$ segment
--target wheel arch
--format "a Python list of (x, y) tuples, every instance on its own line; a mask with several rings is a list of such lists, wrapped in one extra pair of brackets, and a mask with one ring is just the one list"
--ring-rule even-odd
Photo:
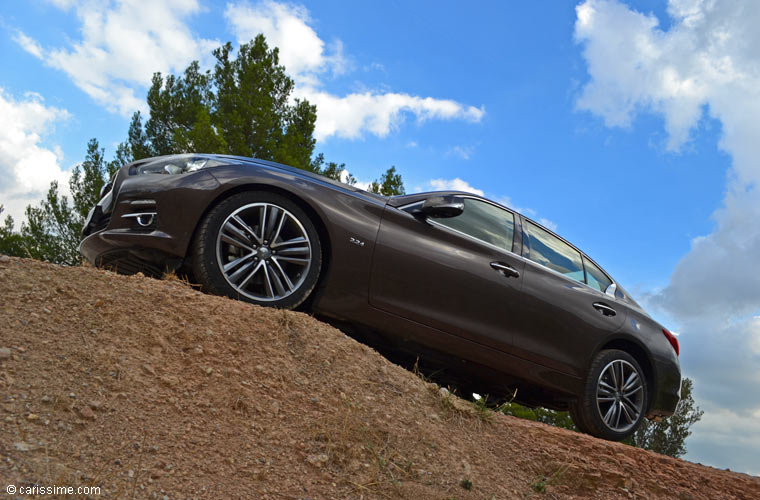
[[(321, 294), (326, 278), (329, 274), (332, 262), (332, 256), (330, 235), (322, 218), (309, 202), (292, 191), (274, 185), (259, 183), (248, 183), (235, 186), (221, 193), (209, 203), (196, 222), (191, 236), (188, 241), (188, 250), (195, 239), (201, 223), (205, 219), (209, 212), (225, 200), (239, 193), (255, 191), (267, 192), (284, 196), (294, 202), (304, 211), (314, 224), (319, 236), (322, 249), (322, 269), (314, 291), (299, 308), (310, 309)], [(185, 250), (185, 260), (189, 258), (189, 251)]]

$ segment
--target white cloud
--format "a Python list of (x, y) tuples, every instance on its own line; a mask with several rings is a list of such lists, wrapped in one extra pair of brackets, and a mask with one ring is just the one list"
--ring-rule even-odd
[(48, 65), (65, 72), (78, 87), (110, 111), (127, 116), (139, 109), (144, 111), (145, 103), (141, 93), (149, 85), (153, 73), (159, 71), (163, 73), (182, 71), (192, 60), (210, 57), (210, 51), (220, 43), (196, 37), (183, 20), (200, 12), (201, 8), (197, 0), (154, 0), (147, 2), (128, 0), (114, 3), (83, 0), (55, 0), (53, 4), (63, 9), (74, 8), (81, 25), (81, 39), (72, 42), (70, 46), (45, 48), (24, 33), (18, 32), (15, 40), (28, 52), (44, 61)]
[(270, 46), (279, 48), (280, 60), (292, 77), (300, 81), (312, 78), (312, 74), (322, 72), (329, 69), (336, 73), (342, 73), (346, 65), (342, 52), (342, 43), (336, 42), (330, 55), (325, 49), (325, 43), (319, 37), (313, 28), (309, 25), (312, 21), (306, 8), (302, 6), (276, 3), (270, 0), (254, 5), (246, 3), (228, 5), (225, 11), (225, 17), (233, 30), (240, 43), (246, 43), (262, 32)]
[(459, 119), (478, 123), (485, 113), (484, 109), (465, 105), (452, 100), (415, 96), (404, 93), (371, 91), (351, 93), (343, 96), (333, 94), (323, 89), (322, 80), (327, 72), (338, 74), (346, 70), (347, 66), (340, 41), (335, 41), (330, 50), (311, 25), (314, 21), (310, 17), (307, 9), (297, 5), (266, 1), (258, 4), (243, 3), (227, 5), (225, 15), (240, 43), (247, 42), (259, 33), (263, 33), (271, 46), (279, 46), (281, 62), (296, 82), (295, 96), (305, 98), (317, 106), (317, 118), (315, 136), (319, 142), (333, 136), (350, 139), (360, 138), (367, 132), (382, 138), (398, 129), (408, 115), (414, 116), (419, 124), (432, 119), (448, 120)]
[(430, 189), (435, 190), (447, 191), (451, 190), (456, 191), (462, 191), (472, 193), (481, 196), (485, 196), (484, 191), (473, 187), (467, 182), (459, 178), (449, 179), (444, 179), (441, 178), (437, 179), (431, 179), (428, 184)]
[(22, 32), (18, 31), (14, 37), (14, 41), (15, 41), (26, 51), (36, 57), (42, 59), (43, 57), (43, 50), (39, 43), (27, 36)]
[(58, 148), (50, 149), (42, 145), (44, 136), (49, 133), (56, 122), (67, 120), (70, 116), (66, 110), (46, 105), (39, 95), (30, 93), (17, 100), (0, 88), (0, 204), (4, 205), (3, 220), (6, 214), (11, 214), (18, 225), (24, 218), (24, 208), (30, 203), (35, 204), (43, 197), (51, 181), (58, 180), (62, 195), (68, 193), (68, 172), (64, 172), (60, 166), (62, 154)]
[[(760, 407), (760, 354), (757, 349), (760, 325), (753, 317), (760, 309), (760, 195), (760, 129), (757, 125), (760, 114), (760, 36), (760, 3), (753, 1), (720, 2), (693, 0), (670, 0), (667, 10), (672, 22), (667, 30), (660, 28), (656, 17), (639, 13), (616, 1), (589, 0), (577, 7), (576, 40), (582, 44), (590, 78), (578, 99), (578, 108), (601, 116), (609, 126), (629, 126), (638, 112), (653, 112), (663, 116), (670, 150), (679, 150), (704, 114), (720, 121), (723, 130), (719, 144), (734, 160), (723, 206), (714, 213), (715, 228), (711, 234), (693, 239), (691, 251), (677, 264), (668, 286), (648, 297), (648, 302), (660, 308), (681, 324), (682, 362), (687, 375), (695, 379), (695, 392), (708, 408), (729, 408), (742, 419), (750, 409)], [(715, 439), (713, 457), (756, 454), (760, 436), (760, 428), (727, 427), (726, 433), (742, 439)], [(709, 436), (700, 434), (698, 426), (691, 440), (704, 450)], [(751, 468), (745, 459), (744, 470)]]
[(484, 110), (469, 106), (464, 106), (454, 101), (399, 93), (353, 93), (342, 97), (309, 86), (297, 88), (296, 92), (317, 106), (318, 117), (315, 129), (315, 138), (320, 141), (332, 136), (350, 139), (360, 138), (366, 131), (381, 138), (398, 129), (403, 122), (407, 113), (416, 116), (418, 124), (433, 119), (462, 119), (476, 123), (482, 118)]

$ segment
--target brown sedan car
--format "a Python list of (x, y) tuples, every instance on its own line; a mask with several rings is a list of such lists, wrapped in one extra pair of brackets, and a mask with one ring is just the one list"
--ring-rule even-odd
[(205, 291), (279, 308), (302, 308), (340, 324), (371, 333), (395, 352), (404, 352), (436, 361), (450, 379), (465, 391), (476, 391), (498, 397), (516, 394), (517, 402), (569, 410), (580, 430), (615, 441), (631, 435), (643, 419), (672, 415), (679, 401), (681, 379), (676, 338), (648, 315), (600, 266), (578, 249), (543, 226), (493, 201), (469, 193), (441, 192), (384, 197), (284, 165), (247, 158), (217, 155), (177, 155), (138, 161), (122, 167), (104, 189), (101, 201), (92, 210), (86, 222), (80, 251), (92, 263), (126, 273), (159, 274), (167, 270), (185, 269)]

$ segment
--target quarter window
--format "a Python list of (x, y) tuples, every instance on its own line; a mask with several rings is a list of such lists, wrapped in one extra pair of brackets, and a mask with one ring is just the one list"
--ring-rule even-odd
[(526, 228), (529, 241), (529, 250), (528, 259), (580, 282), (585, 282), (583, 265), (581, 254), (563, 241), (540, 227), (526, 220)]
[(512, 251), (514, 231), (514, 214), (489, 203), (471, 198), (464, 198), (464, 211), (458, 217), (435, 219), (435, 222), (505, 250)]
[(612, 282), (604, 273), (601, 269), (584, 257), (583, 261), (585, 267), (587, 282), (588, 285), (600, 291), (605, 292)]

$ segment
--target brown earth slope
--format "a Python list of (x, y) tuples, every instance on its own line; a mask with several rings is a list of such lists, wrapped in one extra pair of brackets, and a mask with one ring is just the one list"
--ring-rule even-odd
[(65, 268), (29, 260), (0, 257), (0, 485), (101, 485), (101, 493), (91, 498), (294, 498), (409, 498), (413, 499), (570, 498), (760, 498), (760, 478), (706, 467), (516, 418), (479, 412), (469, 403), (441, 393), (437, 387), (392, 364), (367, 347), (304, 314), (265, 309), (227, 299), (204, 295), (177, 281), (121, 276), (89, 268)]

